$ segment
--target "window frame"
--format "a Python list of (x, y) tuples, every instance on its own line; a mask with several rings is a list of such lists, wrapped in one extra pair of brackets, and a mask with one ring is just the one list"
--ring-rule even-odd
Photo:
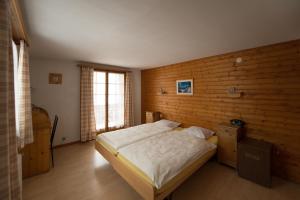
[(101, 130), (96, 130), (97, 134), (103, 133), (104, 132), (117, 130), (122, 129), (125, 127), (125, 111), (124, 114), (124, 122), (123, 126), (116, 128), (109, 128), (108, 123), (108, 95), (109, 97), (108, 91), (109, 87), (108, 89), (109, 82), (108, 84), (109, 77), (108, 79), (109, 73), (113, 73), (122, 74), (124, 75), (124, 89), (123, 87), (124, 93), (124, 111), (125, 109), (125, 97), (126, 79), (126, 72), (123, 71), (98, 69), (94, 69), (94, 73), (97, 72), (104, 72), (105, 74), (105, 128)]

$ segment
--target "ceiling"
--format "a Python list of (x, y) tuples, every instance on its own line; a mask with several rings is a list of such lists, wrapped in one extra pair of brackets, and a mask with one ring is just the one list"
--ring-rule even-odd
[(83, 61), (138, 68), (148, 68), (175, 63), (254, 47), (296, 39), (300, 39), (300, 0), (181, 0), (27, 0), (21, 2), (31, 40), (31, 53), (33, 57), (63, 60)]

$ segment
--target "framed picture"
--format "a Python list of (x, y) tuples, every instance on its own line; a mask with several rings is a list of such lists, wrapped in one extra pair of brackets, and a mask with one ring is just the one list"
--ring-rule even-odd
[(49, 84), (62, 84), (62, 74), (54, 73), (49, 73)]
[(190, 79), (186, 80), (177, 80), (176, 82), (176, 86), (177, 94), (180, 95), (193, 95), (193, 79)]

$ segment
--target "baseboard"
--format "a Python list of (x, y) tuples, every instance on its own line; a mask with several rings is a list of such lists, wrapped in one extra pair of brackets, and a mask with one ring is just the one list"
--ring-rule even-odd
[(80, 140), (76, 140), (78, 141), (75, 141), (67, 143), (56, 145), (52, 148), (57, 148), (64, 147), (70, 145), (77, 144), (75, 143), (80, 143)]

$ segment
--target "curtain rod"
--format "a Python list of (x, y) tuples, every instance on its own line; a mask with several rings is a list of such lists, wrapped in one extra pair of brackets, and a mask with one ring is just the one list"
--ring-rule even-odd
[(26, 29), (22, 11), (21, 10), (20, 4), (18, 0), (11, 0), (10, 2), (9, 0), (10, 6), (11, 16), (10, 16), (12, 20), (11, 19), (12, 32), (12, 36), (15, 43), (18, 44), (20, 43), (20, 40), (24, 40), (28, 47), (30, 46), (30, 40)]
[(79, 62), (77, 65), (78, 68), (79, 66), (79, 68), (83, 66), (86, 67), (92, 68), (96, 70), (110, 71), (121, 72), (132, 72), (126, 68), (115, 66), (102, 64), (90, 63), (83, 62)]

